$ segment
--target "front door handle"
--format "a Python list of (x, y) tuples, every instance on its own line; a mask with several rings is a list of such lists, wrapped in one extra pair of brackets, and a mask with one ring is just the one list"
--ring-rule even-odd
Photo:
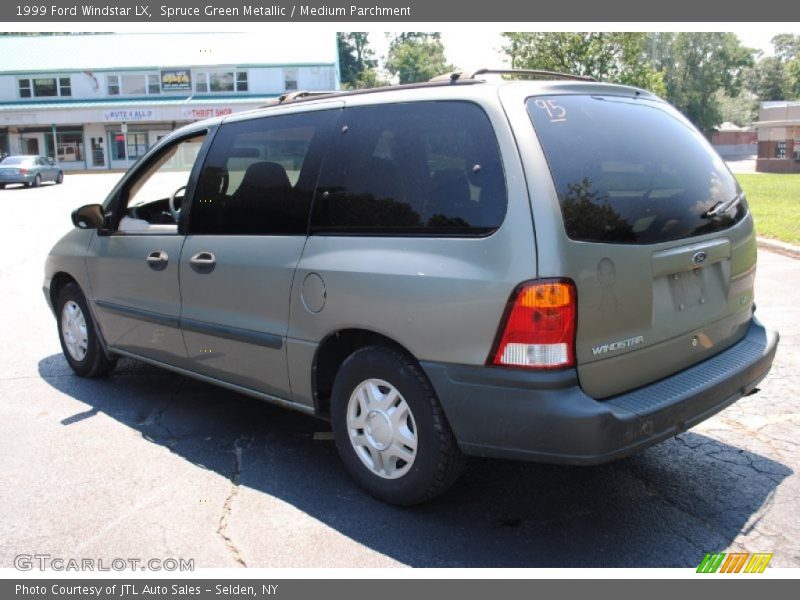
[(168, 263), (168, 254), (163, 251), (153, 251), (147, 256), (146, 261), (150, 268), (157, 271), (163, 270), (167, 267)]
[(196, 273), (205, 274), (212, 272), (214, 270), (216, 263), (216, 259), (213, 253), (205, 251), (196, 254), (190, 258), (190, 266)]

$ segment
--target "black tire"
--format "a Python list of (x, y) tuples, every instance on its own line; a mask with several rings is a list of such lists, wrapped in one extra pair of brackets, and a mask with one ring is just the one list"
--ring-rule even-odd
[(5, 189), (6, 185), (7, 184), (4, 183), (0, 184), (0, 189)]
[(57, 184), (61, 184), (62, 183), (64, 179), (64, 175), (62, 171), (59, 171), (55, 180), (56, 185)]
[(34, 179), (34, 180), (31, 185), (36, 188), (40, 187), (41, 183), (41, 175), (37, 174)]
[[(384, 346), (369, 346), (357, 350), (344, 361), (336, 375), (331, 398), (331, 420), (337, 449), (349, 473), (362, 488), (377, 498), (391, 504), (406, 506), (422, 503), (443, 493), (455, 482), (463, 470), (466, 461), (448, 424), (445, 415), (430, 383), (418, 364), (404, 352)], [(394, 386), (408, 405), (415, 425), (417, 440), (416, 454), (410, 468), (396, 479), (387, 479), (375, 473), (359, 458), (348, 432), (347, 413), (351, 395), (361, 384), (370, 379), (379, 379)]]
[[(116, 358), (108, 358), (104, 352), (97, 334), (83, 294), (78, 285), (74, 283), (68, 283), (60, 290), (56, 305), (56, 313), (58, 332), (63, 354), (71, 368), (80, 376), (92, 378), (106, 375), (113, 369), (117, 362)], [(65, 305), (69, 302), (74, 302), (80, 309), (85, 321), (87, 340), (85, 355), (80, 359), (73, 356), (68, 349), (65, 340), (64, 332), (62, 328), (62, 317)]]

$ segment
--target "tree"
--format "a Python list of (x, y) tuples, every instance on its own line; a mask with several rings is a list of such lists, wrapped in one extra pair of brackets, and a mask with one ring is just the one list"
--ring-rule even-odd
[(745, 127), (750, 126), (757, 117), (758, 107), (758, 98), (750, 92), (746, 91), (741, 91), (737, 97), (728, 96), (723, 90), (716, 91), (716, 101), (718, 102), (721, 122), (730, 122), (740, 127)]
[(337, 32), (337, 41), (341, 79), (344, 88), (358, 89), (385, 85), (378, 75), (376, 69), (377, 61), (374, 57), (374, 51), (369, 45), (368, 32)]
[(775, 50), (775, 56), (783, 63), (784, 81), (784, 93), (786, 98), (796, 98), (800, 97), (800, 35), (786, 34), (780, 34), (773, 37), (771, 41)]
[(648, 34), (642, 33), (614, 32), (507, 32), (503, 34), (507, 41), (502, 50), (510, 57), (512, 68), (523, 68), (549, 70), (591, 77), (603, 81), (616, 82), (646, 88), (658, 94), (664, 94), (663, 75), (652, 67), (649, 60), (650, 48)]
[(800, 56), (800, 35), (786, 34), (778, 34), (771, 39), (771, 42), (775, 50), (776, 57), (785, 62), (793, 60)]
[(721, 89), (730, 97), (737, 97), (741, 90), (746, 69), (753, 66), (753, 50), (743, 47), (737, 37), (731, 33), (701, 32), (682, 32), (674, 35), (669, 52), (669, 65), (664, 65), (667, 99), (687, 116), (701, 130), (708, 134), (723, 121), (716, 92)]
[(768, 56), (760, 59), (756, 64), (754, 68), (748, 71), (746, 75), (748, 89), (762, 101), (781, 100), (785, 99), (786, 85), (786, 75), (784, 71), (784, 63), (782, 59), (777, 56)]
[(427, 81), (433, 77), (453, 70), (452, 66), (447, 63), (439, 33), (433, 32), (405, 32), (394, 37), (390, 44), (386, 65), (386, 69), (400, 80), (401, 84)]

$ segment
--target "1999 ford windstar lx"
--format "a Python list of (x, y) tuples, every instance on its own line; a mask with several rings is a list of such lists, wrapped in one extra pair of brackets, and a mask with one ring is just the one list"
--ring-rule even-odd
[(55, 314), (65, 357), (77, 374), (91, 378), (109, 373), (119, 356), (131, 357), (330, 420), (341, 460), (358, 483), (375, 496), (396, 504), (415, 504), (439, 494), (456, 480), (467, 454), (586, 465), (614, 460), (681, 432), (753, 391), (771, 366), (779, 337), (755, 320), (753, 292), (757, 250), (753, 222), (740, 186), (707, 142), (679, 112), (644, 90), (537, 72), (509, 81), (486, 71), (447, 77), (430, 83), (361, 92), (287, 97), (265, 109), (192, 124), (159, 141), (122, 179), (102, 205), (86, 205), (73, 213), (74, 229), (58, 242), (47, 259), (44, 292)]

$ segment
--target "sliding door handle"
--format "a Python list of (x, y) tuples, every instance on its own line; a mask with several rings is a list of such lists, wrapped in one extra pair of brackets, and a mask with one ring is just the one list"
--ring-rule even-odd
[(168, 264), (168, 254), (163, 251), (152, 251), (147, 255), (146, 261), (148, 265), (151, 269), (159, 271), (165, 269)]

